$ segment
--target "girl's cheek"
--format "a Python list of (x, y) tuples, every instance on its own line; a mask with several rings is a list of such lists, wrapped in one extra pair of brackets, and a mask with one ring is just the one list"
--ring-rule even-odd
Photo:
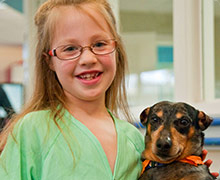
[(103, 56), (102, 61), (104, 63), (109, 66), (113, 66), (116, 65), (116, 61), (115, 52), (114, 54), (110, 54), (110, 55)]
[(65, 72), (72, 70), (73, 70), (74, 66), (75, 68), (75, 63), (71, 61), (61, 61), (61, 62), (57, 64), (57, 69), (58, 67), (60, 71), (65, 71), (63, 72), (67, 71)]

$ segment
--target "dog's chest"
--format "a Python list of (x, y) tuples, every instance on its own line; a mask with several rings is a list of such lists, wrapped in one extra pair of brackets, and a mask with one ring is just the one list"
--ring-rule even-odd
[(189, 164), (177, 162), (163, 166), (160, 166), (148, 169), (149, 170), (145, 171), (139, 179), (140, 180), (212, 180), (214, 179), (212, 175), (208, 172), (207, 167), (204, 165), (194, 166)]

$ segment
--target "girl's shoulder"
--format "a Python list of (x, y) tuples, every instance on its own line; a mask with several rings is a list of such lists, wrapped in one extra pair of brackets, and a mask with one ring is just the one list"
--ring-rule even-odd
[(52, 121), (52, 119), (51, 112), (48, 110), (40, 110), (38, 111), (34, 111), (27, 114), (17, 122), (16, 127), (17, 125), (17, 128), (25, 126), (28, 126), (29, 128), (33, 127), (37, 127), (42, 128)]
[(116, 125), (116, 128), (119, 129), (119, 130), (130, 134), (130, 133), (134, 134), (133, 133), (138, 135), (138, 136), (140, 135), (140, 131), (131, 123), (127, 121), (123, 120), (120, 119), (115, 116), (114, 115), (109, 109), (108, 111), (114, 121)]
[[(53, 123), (53, 119), (50, 111), (46, 110), (41, 111), (37, 111), (26, 114), (25, 116), (18, 120), (9, 136), (8, 136), (6, 144), (0, 158), (7, 160), (10, 159), (10, 163), (13, 156), (14, 157), (18, 158), (23, 157), (18, 162), (25, 160), (32, 162), (35, 158), (40, 160), (45, 159), (53, 146), (60, 135), (60, 132), (55, 123)], [(10, 166), (15, 167), (19, 167), (15, 161), (15, 164), (11, 163)], [(32, 163), (29, 165), (33, 165)]]
[(31, 112), (27, 114), (22, 118), (18, 121), (14, 128), (13, 133), (14, 134), (20, 136), (25, 134), (29, 136), (28, 138), (35, 136), (41, 137), (43, 138), (50, 135), (54, 136), (59, 133), (59, 131), (56, 125), (53, 120), (52, 114), (50, 110), (41, 110), (37, 111)]
[(47, 120), (51, 115), (51, 110), (37, 110), (39, 111), (35, 111), (27, 113), (22, 119), (22, 121), (33, 121), (39, 119), (38, 121), (42, 120), (43, 122), (46, 118)]
[(115, 118), (114, 117), (116, 125), (118, 131), (123, 134), (124, 137), (128, 137), (127, 138), (131, 143), (135, 145), (137, 150), (141, 152), (143, 151), (144, 143), (144, 137), (139, 130), (140, 129), (138, 129), (132, 124), (126, 121)]
[(134, 132), (134, 133), (138, 131), (138, 129), (131, 123), (127, 121), (119, 119), (114, 117), (114, 119), (117, 124), (121, 130), (129, 131)]
[(41, 151), (43, 155), (41, 155), (46, 157), (46, 155), (53, 145), (56, 140), (60, 135), (61, 133), (59, 129), (54, 121), (50, 111), (48, 110), (41, 110), (39, 111), (31, 112), (27, 114), (17, 122), (13, 129), (12, 133), (9, 138), (9, 144), (15, 144), (15, 141), (21, 147), (25, 149), (26, 148), (31, 147), (29, 148), (34, 149), (37, 151)]

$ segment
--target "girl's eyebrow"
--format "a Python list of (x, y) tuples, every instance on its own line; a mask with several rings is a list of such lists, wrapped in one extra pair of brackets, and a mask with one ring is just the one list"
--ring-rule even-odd
[(105, 32), (106, 33), (103, 33), (99, 34), (101, 33), (93, 35), (92, 38), (92, 39), (101, 38), (110, 38), (111, 36), (109, 33)]
[[(91, 37), (90, 40), (90, 44), (91, 44), (99, 40), (113, 39), (112, 38), (109, 34), (104, 34), (105, 33), (101, 34), (97, 34)], [(58, 46), (56, 47), (64, 45), (73, 44), (80, 45), (79, 40), (78, 40), (74, 38), (68, 38), (66, 39), (65, 39), (58, 43), (57, 44), (56, 46)]]
[(60, 46), (62, 45), (73, 44), (80, 44), (76, 42), (78, 42), (78, 40), (73, 38), (67, 38), (69, 39), (65, 39), (61, 41), (58, 43), (56, 43)]

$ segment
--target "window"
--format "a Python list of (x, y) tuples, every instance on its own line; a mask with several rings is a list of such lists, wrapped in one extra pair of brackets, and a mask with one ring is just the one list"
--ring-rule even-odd
[(215, 98), (219, 98), (220, 100), (220, 1), (214, 1), (214, 48), (215, 46), (214, 50), (215, 64), (214, 62), (215, 68)]
[(125, 43), (126, 51), (128, 55), (129, 69), (130, 74), (127, 76), (129, 105), (132, 107), (150, 105), (162, 99), (170, 100), (174, 100), (174, 84), (173, 61), (173, 39), (172, 30), (173, 26), (172, 21), (172, 0), (148, 0), (138, 2), (131, 0), (120, 0), (120, 29), (122, 37)]

